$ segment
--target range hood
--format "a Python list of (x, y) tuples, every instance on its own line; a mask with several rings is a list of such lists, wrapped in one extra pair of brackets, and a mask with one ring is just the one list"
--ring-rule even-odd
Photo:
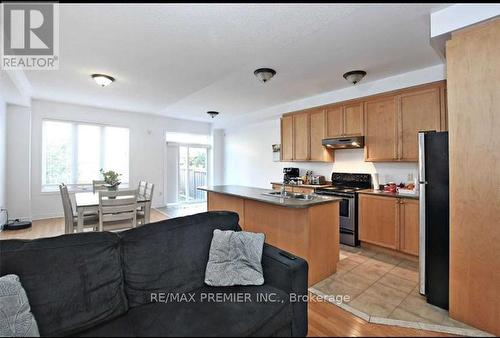
[(323, 139), (322, 142), (323, 146), (333, 149), (346, 149), (363, 148), (364, 146), (364, 138), (363, 136), (360, 136), (356, 137), (347, 137), (333, 138)]

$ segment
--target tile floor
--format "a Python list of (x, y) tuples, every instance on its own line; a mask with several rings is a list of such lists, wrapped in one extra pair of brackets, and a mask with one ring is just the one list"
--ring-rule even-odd
[(336, 296), (350, 296), (341, 307), (348, 310), (362, 318), (383, 324), (385, 322), (399, 323), (403, 326), (422, 328), (427, 327), (441, 328), (443, 332), (458, 333), (481, 333), (471, 327), (450, 318), (447, 311), (427, 303), (424, 297), (419, 294), (418, 283), (418, 262), (363, 248), (353, 248), (345, 246), (341, 246), (340, 260), (338, 264), (337, 273), (315, 285), (311, 290), (321, 295)]

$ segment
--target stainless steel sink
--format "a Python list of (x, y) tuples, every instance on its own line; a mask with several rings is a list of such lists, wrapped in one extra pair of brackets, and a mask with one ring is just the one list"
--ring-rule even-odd
[(285, 192), (283, 196), (280, 191), (273, 191), (271, 192), (267, 192), (263, 194), (265, 195), (282, 198), (293, 199), (308, 201), (315, 199), (316, 196), (308, 195), (304, 194), (296, 193)]

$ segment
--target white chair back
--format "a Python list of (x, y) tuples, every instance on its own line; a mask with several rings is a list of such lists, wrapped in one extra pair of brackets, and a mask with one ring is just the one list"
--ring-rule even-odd
[(69, 194), (67, 186), (63, 183), (64, 184), (59, 185), (59, 188), (62, 200), (63, 208), (64, 212), (65, 230), (65, 234), (73, 233), (74, 229), (74, 216), (72, 203)]
[(137, 213), (136, 215), (138, 190), (122, 190), (120, 191), (99, 191), (99, 231), (103, 231), (104, 223), (115, 222), (125, 222), (130, 221), (131, 227), (135, 228), (137, 224)]
[(147, 183), (146, 181), (140, 181), (139, 183), (138, 192), (139, 196), (143, 196), (145, 194)]
[(154, 188), (154, 184), (152, 183), (147, 182), (146, 185), (145, 191), (143, 195), (146, 199), (152, 200), (153, 196)]

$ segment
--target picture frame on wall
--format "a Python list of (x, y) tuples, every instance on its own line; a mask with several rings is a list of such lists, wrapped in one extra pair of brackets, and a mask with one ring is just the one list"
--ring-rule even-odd
[(273, 161), (276, 162), (280, 162), (281, 156), (281, 144), (274, 144), (273, 146), (272, 144), (273, 156)]

